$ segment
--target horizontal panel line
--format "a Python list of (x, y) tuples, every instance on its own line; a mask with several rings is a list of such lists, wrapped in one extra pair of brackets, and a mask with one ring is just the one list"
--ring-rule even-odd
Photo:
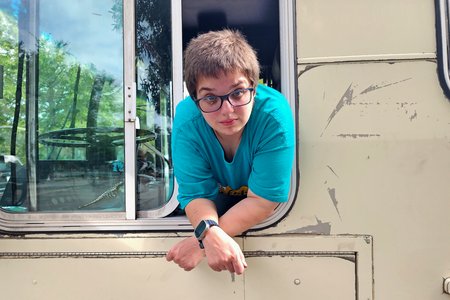
[(419, 60), (436, 59), (436, 53), (409, 53), (405, 54), (391, 54), (369, 55), (360, 55), (340, 56), (318, 57), (300, 58), (296, 60), (299, 65), (316, 63), (332, 63), (355, 62), (378, 61), (384, 61), (407, 60)]
[[(91, 258), (102, 259), (125, 258), (161, 258), (166, 256), (167, 252), (163, 251), (137, 251), (133, 252), (0, 252), (0, 259), (28, 259), (51, 258)], [(244, 256), (248, 258), (255, 257), (334, 257), (346, 259), (355, 260), (356, 256), (356, 252), (350, 251), (244, 251)]]

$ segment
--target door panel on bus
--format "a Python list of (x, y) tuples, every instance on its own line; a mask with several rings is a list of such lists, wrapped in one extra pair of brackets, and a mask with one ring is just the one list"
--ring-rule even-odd
[(166, 262), (165, 255), (170, 248), (182, 238), (171, 236), (146, 236), (100, 237), (64, 236), (41, 239), (9, 239), (4, 241), (0, 255), (0, 269), (9, 271), (0, 273), (0, 284), (3, 298), (8, 299), (125, 299), (129, 297), (136, 299), (147, 299), (151, 297), (157, 299), (206, 299), (210, 297), (217, 299), (271, 299), (278, 294), (284, 299), (297, 299), (300, 295), (312, 299), (358, 299), (357, 294), (368, 296), (362, 299), (371, 299), (372, 265), (372, 247), (371, 238), (367, 236), (350, 236), (334, 237), (291, 234), (269, 237), (248, 237), (236, 239), (243, 249), (249, 266), (243, 276), (233, 276), (227, 272), (218, 273), (211, 270), (205, 260), (195, 269), (189, 272), (184, 271), (174, 264)]

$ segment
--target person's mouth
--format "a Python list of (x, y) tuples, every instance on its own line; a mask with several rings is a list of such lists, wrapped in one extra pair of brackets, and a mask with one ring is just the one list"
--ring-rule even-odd
[(236, 120), (237, 119), (228, 119), (226, 120), (222, 121), (219, 123), (226, 126), (230, 126), (234, 124)]

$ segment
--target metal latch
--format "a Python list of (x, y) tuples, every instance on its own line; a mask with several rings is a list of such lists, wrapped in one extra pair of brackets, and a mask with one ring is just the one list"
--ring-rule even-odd
[(126, 85), (125, 88), (125, 100), (124, 98), (125, 105), (124, 103), (125, 111), (125, 122), (135, 122), (136, 118), (136, 83), (134, 82), (133, 81), (132, 85)]

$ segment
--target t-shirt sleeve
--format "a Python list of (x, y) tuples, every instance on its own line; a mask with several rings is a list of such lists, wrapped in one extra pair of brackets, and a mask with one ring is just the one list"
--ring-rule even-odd
[(177, 198), (183, 210), (189, 202), (197, 198), (215, 199), (218, 192), (218, 187), (217, 182), (213, 177), (210, 166), (207, 160), (199, 149), (200, 146), (193, 137), (194, 132), (187, 130), (179, 129), (176, 135), (174, 135), (172, 152), (175, 176), (178, 184), (178, 194)]
[[(249, 180), (249, 188), (257, 195), (273, 202), (284, 202), (288, 201), (292, 168), (295, 151), (295, 140), (294, 125), (290, 108), (286, 105), (266, 116), (266, 122), (258, 125), (264, 125), (258, 144), (254, 152), (253, 164)], [(285, 99), (279, 99), (285, 101)]]

